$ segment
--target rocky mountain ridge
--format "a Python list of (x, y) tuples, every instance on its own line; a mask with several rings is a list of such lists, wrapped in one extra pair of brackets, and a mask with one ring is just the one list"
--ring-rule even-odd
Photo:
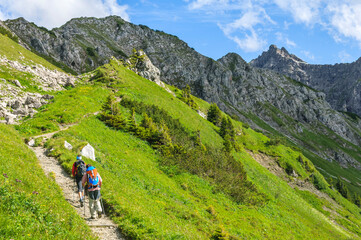
[(278, 49), (275, 45), (271, 45), (268, 51), (264, 52), (257, 58), (251, 61), (250, 64), (255, 67), (273, 70), (279, 73), (284, 74), (292, 78), (318, 90), (326, 93), (326, 100), (330, 103), (333, 108), (339, 111), (350, 112), (355, 113), (361, 116), (361, 58), (352, 63), (344, 63), (332, 65), (324, 65), (308, 64), (294, 55), (289, 53), (285, 48)]
[[(51, 30), (40, 28), (24, 19), (9, 20), (4, 23), (33, 49), (39, 53), (45, 55), (65, 64), (77, 72), (85, 72), (93, 69), (105, 63), (113, 56), (117, 58), (125, 59), (132, 54), (133, 49), (142, 49), (156, 68), (160, 70), (160, 80), (183, 89), (188, 84), (192, 87), (193, 94), (209, 102), (215, 102), (224, 110), (256, 125), (258, 119), (276, 129), (292, 141), (301, 144), (305, 141), (296, 136), (306, 132), (317, 132), (325, 135), (329, 134), (329, 129), (348, 141), (356, 145), (361, 144), (360, 121), (352, 121), (345, 115), (334, 110), (326, 100), (326, 95), (287, 77), (268, 70), (254, 68), (235, 53), (231, 53), (216, 61), (200, 54), (178, 38), (160, 31), (156, 31), (142, 25), (131, 24), (116, 16), (112, 16), (101, 19), (91, 18), (80, 18), (71, 20), (61, 27)], [(347, 153), (341, 147), (336, 149), (330, 148), (326, 150), (316, 148), (312, 150), (324, 159), (335, 160), (345, 167), (350, 166), (360, 168), (360, 163)], [(308, 64), (295, 56), (287, 53), (284, 48), (279, 51), (283, 56), (289, 56), (288, 60), (303, 66)], [(255, 116), (252, 120), (249, 115)], [(352, 148), (351, 145), (344, 148)]]

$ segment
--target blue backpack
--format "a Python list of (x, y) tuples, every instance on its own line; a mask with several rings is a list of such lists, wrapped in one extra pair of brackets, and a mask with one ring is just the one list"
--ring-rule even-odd
[(98, 187), (99, 183), (99, 179), (98, 175), (97, 170), (95, 167), (91, 166), (92, 167), (87, 168), (86, 173), (87, 173), (88, 181), (88, 189), (94, 188)]

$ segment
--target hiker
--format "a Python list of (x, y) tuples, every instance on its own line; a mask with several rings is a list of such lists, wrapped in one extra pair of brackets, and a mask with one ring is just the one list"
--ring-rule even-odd
[(100, 202), (100, 190), (102, 183), (102, 179), (98, 172), (96, 168), (90, 164), (86, 164), (86, 174), (82, 177), (82, 182), (83, 188), (87, 183), (87, 187), (89, 199), (89, 207), (91, 215), (91, 219), (96, 219), (96, 211), (98, 214), (98, 218), (102, 218), (102, 210)]
[(76, 160), (73, 165), (72, 169), (72, 173), (73, 177), (75, 177), (76, 184), (78, 188), (78, 192), (80, 200), (79, 199), (81, 207), (83, 207), (84, 201), (84, 190), (82, 184), (82, 179), (86, 172), (86, 166), (83, 160), (82, 159), (81, 155), (76, 156)]

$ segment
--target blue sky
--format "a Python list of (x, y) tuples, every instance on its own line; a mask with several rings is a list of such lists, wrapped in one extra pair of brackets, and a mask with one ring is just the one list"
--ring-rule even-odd
[(180, 0), (176, 1), (164, 0), (25, 0), (0, 0), (0, 19), (4, 20), (10, 18), (22, 17), (39, 25), (49, 28), (58, 27), (74, 17), (86, 16), (103, 17), (109, 15), (118, 15), (135, 24), (142, 24), (177, 36), (203, 55), (217, 59), (230, 52), (236, 52), (247, 61), (254, 59), (264, 51), (272, 44), (282, 47), (309, 63), (330, 64), (356, 61), (361, 55), (361, 1), (357, 0), (217, 0)]

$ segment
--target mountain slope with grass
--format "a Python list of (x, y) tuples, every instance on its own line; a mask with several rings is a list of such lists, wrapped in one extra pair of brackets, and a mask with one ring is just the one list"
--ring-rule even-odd
[[(359, 208), (334, 189), (297, 145), (285, 144), (279, 138), (269, 137), (220, 111), (216, 105), (208, 103), (192, 95), (190, 86), (180, 90), (173, 86), (158, 84), (139, 76), (128, 68), (134, 68), (126, 62), (111, 58), (109, 63), (78, 77), (76, 85), (51, 92), (53, 99), (37, 109), (33, 116), (23, 117), (15, 127), (0, 124), (0, 158), (3, 181), (1, 185), (1, 219), (5, 224), (0, 229), (1, 233), (8, 238), (19, 238), (27, 236), (35, 238), (83, 239), (88, 229), (84, 222), (66, 202), (61, 195), (59, 187), (42, 172), (35, 157), (24, 143), (31, 140), (47, 149), (49, 156), (56, 158), (66, 172), (70, 173), (73, 161), (82, 148), (88, 144), (94, 146), (96, 161), (84, 159), (98, 168), (103, 180), (102, 192), (106, 212), (118, 226), (121, 233), (131, 239), (361, 239), (361, 213)], [(53, 135), (51, 139), (35, 138), (42, 134), (58, 131), (63, 124), (70, 127)], [(64, 147), (65, 140), (73, 146), (71, 150)], [(37, 224), (41, 230), (34, 230), (31, 224)], [(73, 227), (75, 223), (80, 226), (76, 231)], [(342, 182), (334, 184), (342, 189)]]
[[(263, 133), (272, 138), (278, 138), (285, 144), (291, 147), (297, 147), (314, 163), (329, 182), (342, 181), (351, 193), (349, 199), (355, 201), (361, 194), (361, 181), (359, 177), (361, 166), (361, 131), (361, 119), (355, 114), (335, 110), (332, 106), (335, 106), (319, 88), (315, 89), (303, 83), (278, 73), (265, 69), (254, 68), (251, 64), (246, 63), (240, 56), (234, 53), (230, 53), (216, 61), (200, 54), (177, 37), (158, 30), (153, 30), (143, 25), (137, 25), (127, 22), (115, 15), (103, 18), (82, 18), (72, 19), (62, 26), (51, 30), (36, 26), (22, 18), (10, 20), (4, 22), (17, 36), (29, 45), (37, 54), (55, 62), (62, 63), (62, 67), (66, 66), (74, 72), (81, 73), (91, 71), (108, 62), (111, 57), (124, 60), (132, 56), (133, 49), (139, 50), (143, 49), (155, 67), (159, 68), (160, 80), (181, 89), (189, 85), (193, 94), (208, 102), (213, 102), (234, 118), (250, 124), (254, 128), (260, 129)], [(355, 86), (346, 87), (357, 101), (358, 95), (356, 81)], [(358, 80), (361, 76), (356, 66), (351, 77)], [(341, 72), (349, 73), (345, 65), (338, 65)], [(336, 91), (336, 96), (346, 96), (343, 91)], [(303, 66), (300, 59), (293, 57), (297, 62)], [(348, 74), (342, 74), (341, 78), (349, 78)], [(317, 73), (317, 67), (313, 70)]]
[[(116, 59), (92, 73), (92, 78), (84, 78), (84, 82), (73, 89), (61, 92), (55, 95), (54, 102), (44, 108), (31, 119), (26, 120), (15, 128), (28, 138), (43, 132), (49, 132), (55, 129), (50, 126), (66, 123), (75, 125), (54, 135), (44, 146), (51, 150), (50, 155), (58, 158), (64, 168), (70, 172), (73, 160), (82, 147), (89, 143), (96, 149), (96, 161), (86, 160), (96, 166), (104, 179), (103, 194), (106, 210), (118, 225), (122, 233), (133, 239), (233, 239), (284, 239), (285, 235), (292, 239), (359, 239), (361, 219), (359, 208), (345, 199), (337, 192), (333, 190), (309, 160), (299, 152), (283, 145), (253, 130), (246, 125), (228, 118), (235, 132), (221, 135), (222, 123), (218, 126), (203, 118), (185, 101), (185, 96), (189, 96), (202, 112), (208, 112), (209, 104), (169, 85), (175, 96), (153, 82), (140, 77), (126, 68)], [(277, 176), (258, 163), (255, 159), (259, 155), (266, 155), (279, 167), (284, 175)], [(309, 192), (306, 188), (293, 188), (292, 183), (302, 181), (313, 186), (317, 194)], [(65, 140), (73, 145), (72, 151), (63, 147)], [(56, 118), (52, 118), (54, 112), (63, 113)], [(75, 111), (67, 111), (67, 109), (82, 106)], [(38, 123), (50, 127), (38, 128)], [(66, 100), (76, 96), (75, 102)], [(226, 144), (229, 135), (230, 147)], [(226, 120), (228, 115), (221, 113)], [(93, 112), (100, 112), (95, 117)]]

